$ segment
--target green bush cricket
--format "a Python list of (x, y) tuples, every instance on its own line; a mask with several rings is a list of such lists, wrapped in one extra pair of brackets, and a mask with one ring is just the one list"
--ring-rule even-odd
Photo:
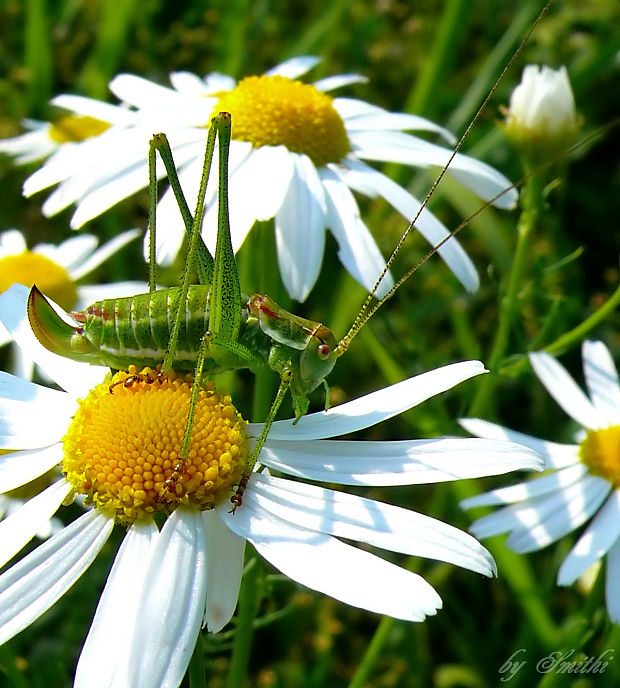
[[(373, 304), (374, 294), (419, 216), (450, 164), (451, 158), (429, 191), (418, 213), (406, 229), (346, 335), (338, 342), (326, 325), (291, 314), (265, 295), (255, 294), (248, 298), (242, 295), (230, 234), (227, 195), (228, 173), (228, 150), (231, 133), (230, 114), (221, 112), (212, 119), (208, 135), (200, 187), (195, 211), (192, 215), (182, 191), (171, 151), (164, 134), (153, 136), (149, 152), (150, 186), (150, 287), (148, 293), (96, 302), (83, 312), (70, 313), (76, 323), (72, 325), (62, 320), (36, 287), (32, 288), (28, 301), (28, 314), (32, 329), (41, 344), (53, 352), (80, 361), (126, 370), (132, 365), (156, 368), (159, 372), (146, 381), (156, 383), (158, 378), (171, 370), (193, 373), (195, 381), (180, 458), (166, 484), (167, 489), (174, 491), (189, 451), (196, 400), (203, 375), (215, 375), (227, 370), (269, 368), (280, 376), (280, 384), (259, 437), (249, 457), (231, 501), (234, 509), (241, 505), (244, 491), (283, 399), (290, 390), (296, 421), (308, 411), (310, 393), (325, 381), (335, 364), (367, 321), (402, 284), (448, 240), (458, 232), (471, 218), (462, 223), (402, 276), (385, 296)], [(156, 290), (154, 273), (154, 240), (157, 193), (155, 174), (155, 152), (160, 152), (191, 243), (181, 286)], [(219, 140), (218, 230), (215, 256), (211, 256), (200, 234), (205, 207), (204, 200), (217, 136)], [(453, 152), (453, 158), (497, 86), (499, 78)], [(480, 207), (479, 212), (513, 187), (509, 187)], [(127, 377), (123, 384), (129, 385), (142, 374)], [(190, 284), (194, 270), (201, 284)]]

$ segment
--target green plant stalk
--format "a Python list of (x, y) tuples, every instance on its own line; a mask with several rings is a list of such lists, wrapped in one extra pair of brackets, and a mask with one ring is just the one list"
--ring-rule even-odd
[(239, 596), (237, 622), (232, 650), (230, 666), (226, 682), (226, 688), (240, 688), (244, 686), (251, 653), (255, 622), (263, 593), (263, 579), (261, 566), (256, 558), (249, 563), (245, 571)]
[(369, 685), (368, 680), (379, 658), (396, 622), (395, 618), (384, 616), (381, 620), (349, 684), (348, 688), (362, 688)]
[(491, 373), (482, 379), (470, 410), (470, 415), (479, 416), (488, 412), (490, 400), (498, 380), (496, 373), (506, 354), (510, 333), (518, 316), (519, 304), (519, 293), (525, 272), (531, 235), (537, 224), (543, 202), (543, 179), (540, 174), (535, 173), (528, 178), (523, 189), (521, 200), (522, 210), (517, 227), (517, 241), (513, 262), (509, 276), (506, 292), (500, 302), (499, 321), (491, 352), (486, 363)]

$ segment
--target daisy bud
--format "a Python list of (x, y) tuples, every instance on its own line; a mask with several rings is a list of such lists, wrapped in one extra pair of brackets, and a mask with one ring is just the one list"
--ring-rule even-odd
[(572, 140), (577, 130), (577, 124), (574, 99), (567, 73), (565, 67), (554, 70), (546, 66), (528, 65), (524, 69), (521, 82), (512, 93), (506, 119), (506, 129), (509, 135), (528, 157), (540, 158), (565, 148)]

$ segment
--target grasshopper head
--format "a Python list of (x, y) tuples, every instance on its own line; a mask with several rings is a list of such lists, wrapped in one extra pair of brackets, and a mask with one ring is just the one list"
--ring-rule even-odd
[(83, 334), (83, 329), (79, 323), (72, 325), (63, 320), (35, 285), (30, 290), (27, 306), (27, 313), (31, 328), (37, 339), (45, 348), (54, 353), (78, 361), (91, 362), (97, 351)]
[(292, 365), (293, 373), (290, 387), (297, 419), (305, 414), (309, 406), (308, 395), (323, 382), (333, 368), (337, 357), (335, 337), (327, 327), (320, 323), (294, 315), (276, 304), (270, 297), (256, 294), (248, 301), (248, 309), (258, 320), (261, 328), (274, 342), (270, 356), (270, 365), (274, 370), (279, 371)]

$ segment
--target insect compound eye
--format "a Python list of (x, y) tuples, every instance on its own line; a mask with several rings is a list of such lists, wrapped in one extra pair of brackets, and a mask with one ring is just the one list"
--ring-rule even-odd
[(325, 343), (322, 343), (318, 346), (317, 351), (319, 358), (324, 359), (328, 358), (331, 352), (331, 349), (329, 345)]

